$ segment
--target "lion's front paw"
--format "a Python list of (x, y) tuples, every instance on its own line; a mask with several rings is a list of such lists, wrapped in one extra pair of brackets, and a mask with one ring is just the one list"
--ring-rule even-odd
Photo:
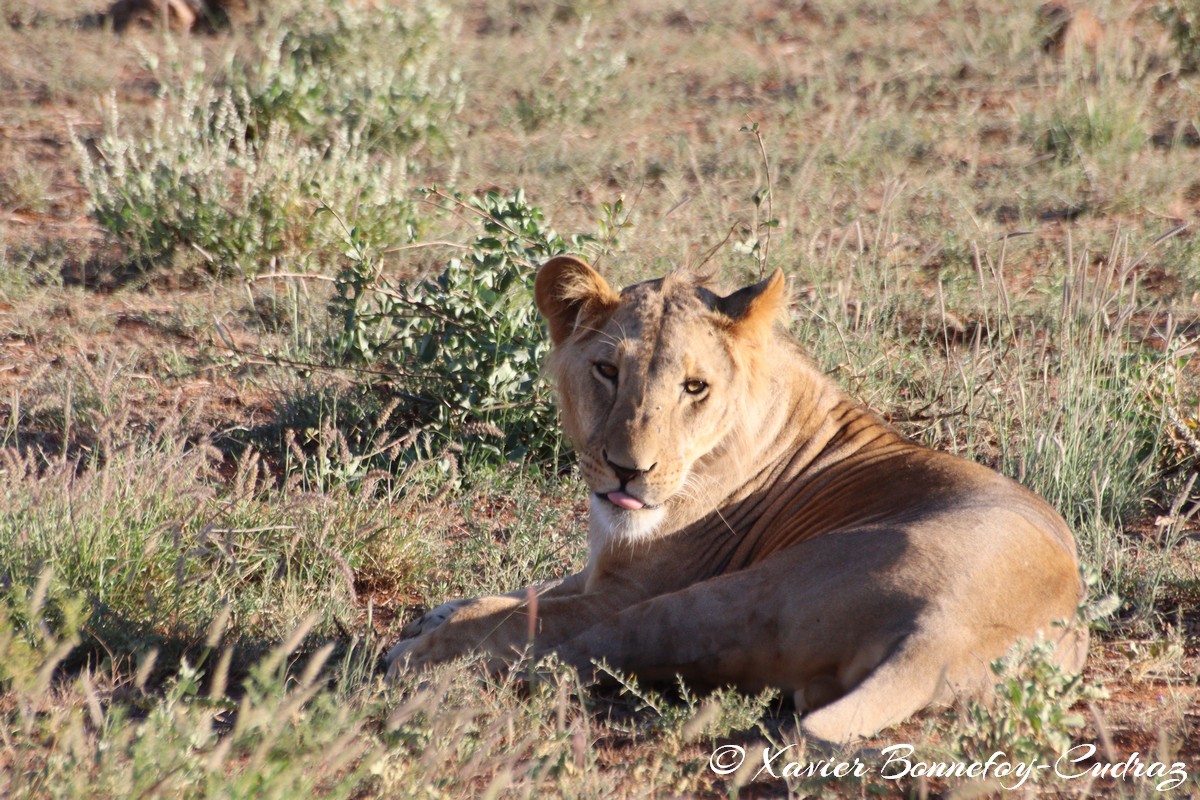
[(422, 636), (401, 640), (389, 650), (386, 656), (387, 669), (386, 681), (395, 682), (405, 670), (417, 673), (435, 664), (448, 660), (451, 656), (444, 646), (440, 646), (433, 636)]
[(436, 659), (430, 656), (431, 649), (430, 634), (437, 630), (452, 617), (457, 610), (472, 603), (472, 599), (457, 599), (442, 604), (432, 609), (407, 625), (402, 629), (399, 642), (390, 649), (385, 658), (387, 666), (387, 680), (395, 680), (405, 666), (417, 670)]
[(419, 673), (438, 664), (444, 663), (472, 652), (474, 648), (465, 642), (459, 631), (448, 628), (442, 628), (413, 638), (403, 639), (393, 646), (386, 655), (388, 681), (396, 681), (403, 672)]
[(401, 640), (408, 640), (427, 634), (438, 628), (449, 619), (459, 609), (474, 602), (470, 599), (456, 599), (442, 604), (430, 610), (404, 627), (401, 632)]
[(385, 659), (387, 667), (386, 678), (389, 682), (396, 680), (408, 662), (408, 655), (417, 639), (405, 639), (400, 641), (387, 652)]

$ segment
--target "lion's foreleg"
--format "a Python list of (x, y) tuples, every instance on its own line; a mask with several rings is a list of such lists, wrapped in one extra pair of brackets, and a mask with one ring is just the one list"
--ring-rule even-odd
[(528, 650), (544, 652), (615, 612), (617, 607), (612, 600), (560, 589), (539, 595), (535, 589), (473, 599), (456, 609), (435, 627), (398, 643), (388, 654), (389, 671), (393, 672), (406, 664), (412, 668), (419, 668), (476, 652), (491, 656), (490, 664), (494, 669), (512, 661)]
[(453, 599), (445, 602), (431, 609), (405, 626), (400, 635), (401, 640), (412, 639), (431, 632), (452, 617), (458, 610), (486, 600), (491, 601), (497, 597), (528, 601), (532, 593), (539, 599), (546, 599), (569, 596), (580, 593), (584, 585), (585, 576), (580, 573), (517, 590), (500, 595)]

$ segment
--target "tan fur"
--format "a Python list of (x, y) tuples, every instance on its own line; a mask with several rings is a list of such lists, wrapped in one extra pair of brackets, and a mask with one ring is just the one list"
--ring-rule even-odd
[[(935, 702), (988, 692), (993, 680), (988, 665), (1020, 639), (1042, 636), (1056, 641), (1058, 661), (1071, 671), (1082, 668), (1088, 633), (1073, 622), (1082, 595), (1073, 537), (1060, 516), (1039, 497), (983, 466), (917, 445), (850, 400), (776, 326), (787, 299), (782, 273), (722, 298), (693, 277), (677, 273), (615, 292), (581, 260), (559, 256), (540, 271), (535, 294), (556, 345), (548, 367), (559, 392), (563, 425), (576, 448), (592, 506), (589, 563), (580, 574), (537, 588), (534, 647), (586, 670), (598, 659), (653, 680), (678, 674), (699, 683), (781, 688), (794, 694), (807, 735), (839, 743), (870, 734)], [(417, 667), (479, 650), (498, 668), (530, 645), (528, 590), (446, 604), (411, 625), (388, 655), (392, 668)], [(643, 501), (646, 507), (628, 510), (616, 502)]]

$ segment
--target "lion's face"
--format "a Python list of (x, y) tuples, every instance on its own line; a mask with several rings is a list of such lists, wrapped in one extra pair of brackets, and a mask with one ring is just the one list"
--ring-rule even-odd
[(611, 291), (600, 276), (575, 258), (559, 257), (546, 264), (537, 278), (538, 305), (547, 317), (556, 346), (551, 365), (559, 393), (564, 428), (577, 449), (582, 476), (592, 491), (593, 518), (611, 535), (633, 539), (653, 532), (666, 518), (673, 504), (704, 499), (706, 473), (740, 433), (763, 366), (756, 361), (758, 340), (768, 334), (783, 299), (783, 282), (781, 274), (726, 298), (718, 296), (688, 276), (676, 274), (626, 288), (619, 295)]

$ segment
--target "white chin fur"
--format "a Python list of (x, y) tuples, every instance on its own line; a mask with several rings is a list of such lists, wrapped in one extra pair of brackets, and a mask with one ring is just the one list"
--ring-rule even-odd
[(594, 544), (622, 541), (633, 542), (651, 535), (661, 526), (666, 517), (666, 509), (662, 507), (632, 511), (619, 508), (593, 495), (590, 500), (590, 533)]

